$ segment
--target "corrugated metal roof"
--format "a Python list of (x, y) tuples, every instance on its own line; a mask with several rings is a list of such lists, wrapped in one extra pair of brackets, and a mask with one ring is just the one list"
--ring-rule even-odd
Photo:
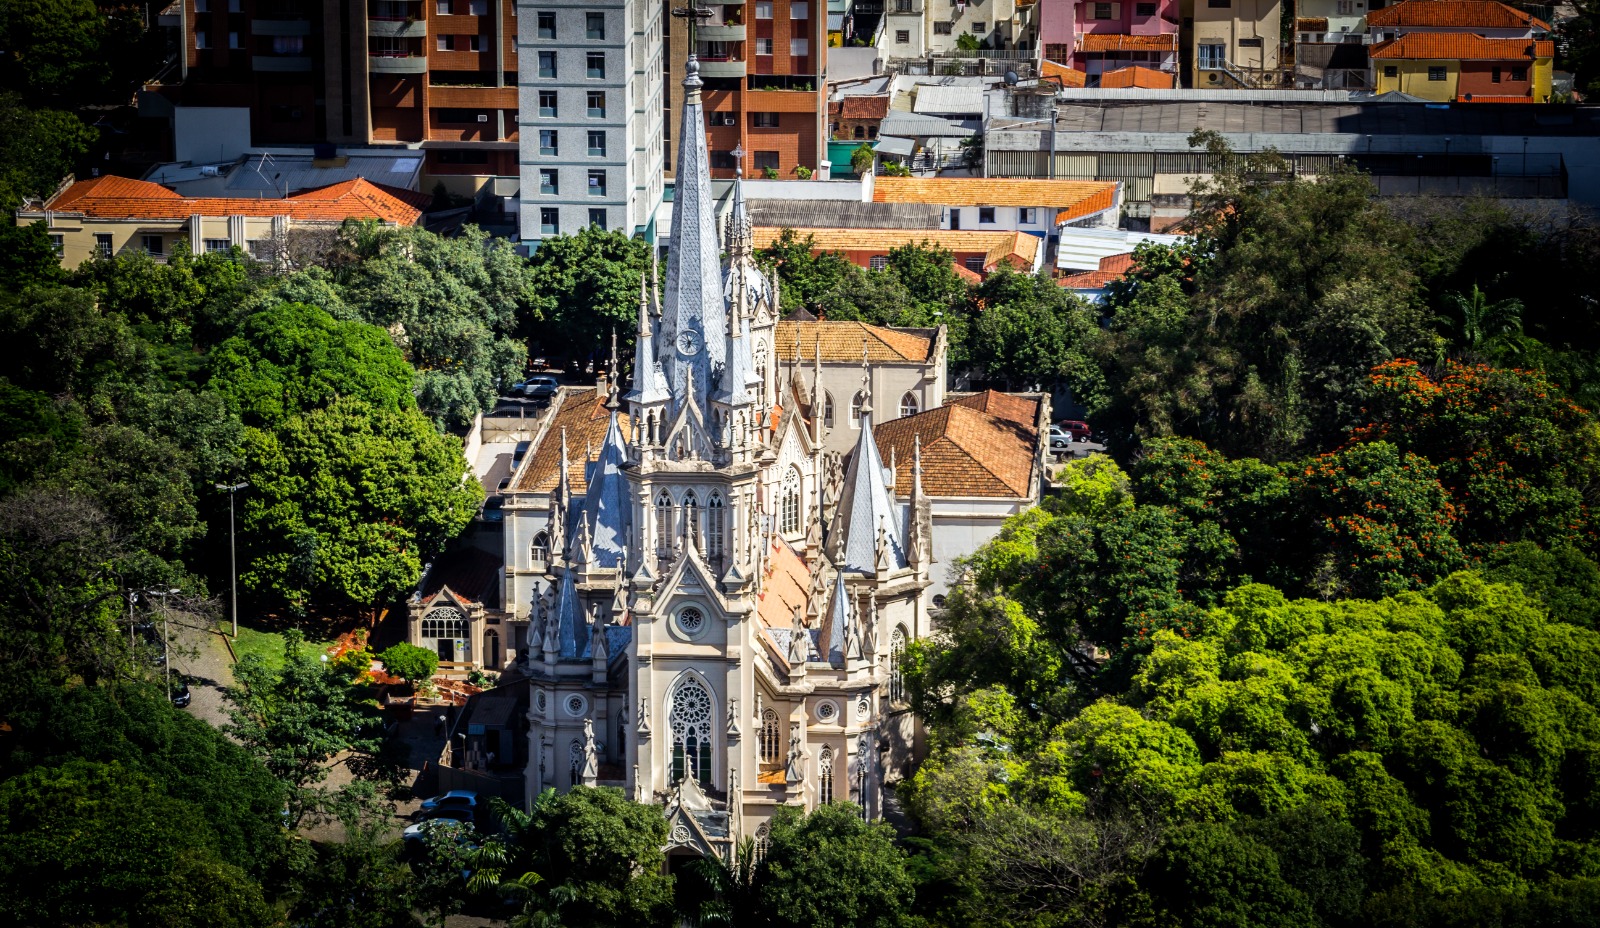
[(983, 110), (984, 87), (971, 85), (959, 86), (918, 85), (912, 112), (919, 114), (952, 115), (981, 114)]
[(896, 110), (891, 110), (880, 125), (880, 135), (890, 135), (910, 138), (923, 137), (965, 137), (973, 135), (977, 131), (976, 127), (965, 125), (961, 122), (935, 116), (907, 113)]

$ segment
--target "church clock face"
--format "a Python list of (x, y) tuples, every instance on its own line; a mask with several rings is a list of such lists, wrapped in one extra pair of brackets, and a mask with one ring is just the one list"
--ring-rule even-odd
[(692, 331), (686, 331), (679, 334), (676, 343), (679, 353), (686, 356), (693, 356), (699, 352), (701, 346), (699, 336)]

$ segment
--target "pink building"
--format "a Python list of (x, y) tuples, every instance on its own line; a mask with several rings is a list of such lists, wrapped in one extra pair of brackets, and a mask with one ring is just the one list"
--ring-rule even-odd
[(1179, 0), (1138, 0), (1134, 2), (1098, 2), (1094, 0), (1041, 0), (1041, 41), (1044, 46), (1044, 58), (1064, 64), (1086, 73), (1088, 86), (1098, 86), (1101, 74), (1132, 66), (1176, 74), (1178, 63)]

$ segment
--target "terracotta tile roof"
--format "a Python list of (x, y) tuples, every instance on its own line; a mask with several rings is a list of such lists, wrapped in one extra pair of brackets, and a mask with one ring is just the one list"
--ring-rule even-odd
[[(1554, 42), (1549, 40), (1509, 39), (1487, 39), (1474, 34), (1413, 32), (1372, 46), (1370, 58), (1384, 60), (1523, 60), (1554, 57)], [(1430, 0), (1430, 2), (1445, 2), (1445, 0)]]
[(950, 399), (946, 405), (958, 405), (974, 409), (1016, 422), (1031, 428), (1037, 421), (1039, 401), (1035, 398), (987, 390)]
[[(547, 431), (518, 477), (513, 490), (521, 492), (545, 492), (555, 489), (558, 484), (562, 430), (566, 431), (569, 460), (569, 479), (572, 491), (576, 495), (586, 491), (585, 450), (587, 446), (590, 461), (597, 457), (610, 422), (603, 395), (597, 388), (565, 389)], [(627, 413), (621, 413), (620, 422), (625, 436), (630, 430), (630, 421)]]
[(1457, 102), (1478, 103), (1525, 104), (1531, 104), (1535, 102), (1531, 95), (1516, 96), (1467, 94), (1457, 98)]
[(1509, 5), (1491, 0), (1405, 0), (1397, 4), (1367, 12), (1368, 27), (1398, 26), (1449, 28), (1492, 28), (1496, 29), (1525, 28), (1548, 32), (1551, 28), (1547, 23)]
[(1131, 35), (1091, 33), (1079, 36), (1078, 51), (1092, 53), (1123, 51), (1155, 51), (1176, 53), (1178, 46), (1178, 35), (1172, 34), (1143, 36)]
[(1176, 86), (1176, 74), (1138, 66), (1128, 66), (1102, 74), (1100, 86), (1104, 88), (1127, 88), (1172, 89)]
[(843, 98), (839, 116), (844, 119), (882, 119), (887, 116), (889, 108), (889, 98), (885, 96), (876, 96), (856, 95)]
[(1078, 220), (1111, 208), (1115, 205), (1117, 197), (1117, 186), (1115, 182), (1096, 182), (1103, 184), (1103, 188), (1092, 197), (1088, 197), (1074, 205), (1058, 211), (1055, 224), (1060, 225)]
[(1126, 275), (1134, 266), (1133, 254), (1131, 252), (1107, 256), (1101, 259), (1097, 270), (1067, 275), (1056, 280), (1061, 287), (1072, 289), (1097, 290)]
[(862, 347), (866, 344), (869, 361), (873, 363), (925, 363), (933, 352), (934, 338), (931, 330), (911, 330), (886, 328), (855, 321), (830, 321), (800, 322), (782, 319), (776, 326), (776, 358), (792, 359), (798, 347), (803, 362), (813, 360), (819, 340), (824, 362), (860, 364), (862, 357)]
[(982, 275), (968, 269), (963, 265), (958, 263), (952, 266), (958, 275), (969, 283), (981, 283), (983, 279)]
[(1050, 60), (1043, 60), (1041, 67), (1041, 76), (1045, 78), (1060, 77), (1063, 86), (1067, 88), (1082, 88), (1086, 86), (1086, 80), (1087, 76), (1084, 72)]
[(805, 608), (812, 580), (811, 571), (797, 552), (781, 536), (773, 535), (770, 543), (760, 598), (756, 613), (768, 628), (792, 628), (793, 612), (796, 607)]
[(1037, 455), (1038, 431), (1011, 420), (962, 405), (948, 405), (913, 416), (900, 418), (875, 426), (874, 433), (880, 453), (887, 460), (892, 453), (897, 460), (895, 493), (903, 500), (911, 493), (912, 478), (911, 467), (915, 438), (920, 436), (923, 462), (922, 480), (924, 491), (931, 496), (1021, 498), (1029, 496)]
[[(1036, 263), (1042, 239), (1024, 232), (893, 229), (805, 229), (798, 232), (811, 238), (814, 252), (872, 252), (885, 254), (891, 249), (907, 245), (928, 245), (956, 253), (984, 252), (986, 268), (993, 268), (999, 261), (1010, 259), (1023, 269), (1032, 269)], [(754, 231), (755, 248), (766, 248), (781, 235), (783, 229), (772, 227), (756, 227)]]
[(196, 198), (184, 197), (157, 184), (120, 177), (105, 177), (74, 183), (46, 205), (50, 211), (80, 213), (90, 218), (120, 219), (183, 220), (195, 214), (210, 217), (239, 215), (259, 217), (285, 216), (302, 221), (340, 222), (348, 218), (379, 220), (400, 225), (415, 225), (429, 197), (380, 185), (359, 178), (295, 194), (284, 199), (265, 199), (210, 197)]
[(1106, 272), (1125, 273), (1135, 266), (1133, 252), (1128, 252), (1104, 257), (1099, 261), (1098, 270)]
[(978, 206), (1057, 207), (1067, 211), (1080, 210), (1083, 216), (1109, 207), (1113, 201), (1116, 183), (1107, 181), (897, 177), (883, 176), (874, 179), (874, 202), (934, 204), (944, 206)]

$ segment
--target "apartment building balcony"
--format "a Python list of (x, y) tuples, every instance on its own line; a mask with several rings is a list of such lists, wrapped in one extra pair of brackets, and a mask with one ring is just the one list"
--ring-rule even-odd
[(920, 0), (889, 0), (882, 5), (882, 12), (891, 15), (922, 15), (924, 11), (924, 3)]
[(697, 39), (704, 41), (744, 41), (746, 37), (746, 27), (742, 24), (726, 24), (722, 25), (709, 25), (699, 26), (696, 31)]
[(259, 36), (282, 37), (302, 37), (311, 35), (312, 24), (308, 18), (272, 18), (268, 19), (254, 19), (249, 23), (252, 34)]
[(263, 73), (307, 73), (313, 70), (312, 58), (307, 55), (259, 55), (251, 57), (251, 67), (253, 71)]
[(728, 59), (717, 60), (699, 59), (700, 76), (707, 78), (742, 78), (746, 76), (747, 70), (746, 62)]
[(421, 20), (391, 19), (372, 17), (368, 21), (368, 35), (374, 37), (411, 38), (426, 38), (428, 30), (427, 23)]
[(428, 69), (428, 58), (422, 54), (394, 52), (369, 52), (369, 69), (370, 73), (411, 75), (427, 73)]

